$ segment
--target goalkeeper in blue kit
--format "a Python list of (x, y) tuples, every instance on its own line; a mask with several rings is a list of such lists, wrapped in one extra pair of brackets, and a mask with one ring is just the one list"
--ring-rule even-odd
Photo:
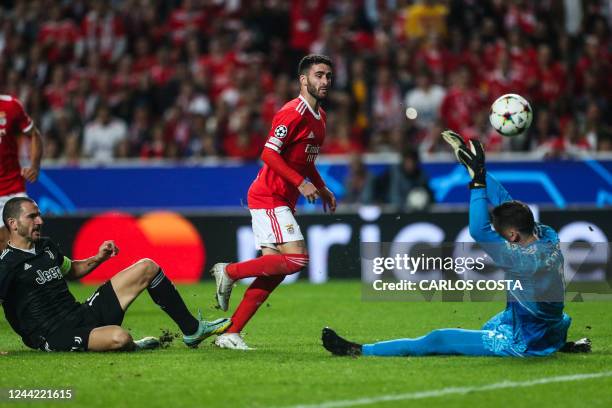
[[(485, 171), (483, 146), (477, 141), (469, 141), (469, 148), (458, 133), (448, 130), (442, 133), (443, 138), (451, 145), (457, 158), (466, 168), (472, 180), (470, 184), (469, 229), (470, 233), (497, 265), (505, 269), (505, 279), (521, 282), (522, 290), (508, 290), (506, 309), (494, 316), (479, 330), (449, 329), (439, 329), (417, 338), (406, 338), (361, 345), (344, 339), (328, 328), (323, 329), (322, 338), (323, 346), (334, 355), (394, 356), (455, 355), (492, 356), (545, 356), (557, 351), (576, 352), (589, 352), (591, 345), (590, 340), (584, 339), (575, 342), (566, 342), (567, 333), (572, 319), (563, 312), (564, 300), (563, 256), (560, 249), (558, 235), (552, 228), (535, 222), (532, 212), (526, 204), (514, 200), (499, 182)], [(488, 208), (489, 204), (494, 207), (490, 215)]]

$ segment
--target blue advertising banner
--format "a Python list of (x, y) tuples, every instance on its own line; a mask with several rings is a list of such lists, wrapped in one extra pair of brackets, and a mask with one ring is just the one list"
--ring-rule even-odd
[[(248, 188), (260, 168), (258, 163), (226, 164), (213, 166), (195, 165), (175, 165), (92, 167), (57, 167), (43, 169), (38, 183), (28, 185), (28, 193), (39, 202), (43, 211), (57, 214), (115, 209), (127, 210), (156, 209), (194, 210), (224, 207), (245, 207)], [(569, 161), (497, 161), (488, 164), (488, 171), (499, 179), (515, 198), (530, 203), (564, 208), (573, 205), (590, 205), (602, 208), (612, 204), (612, 160), (573, 160)], [(450, 204), (465, 204), (468, 200), (468, 175), (461, 166), (453, 162), (423, 163), (437, 203)], [(340, 202), (344, 194), (344, 183), (348, 170), (347, 164), (323, 163), (318, 165), (319, 170), (328, 185), (336, 194)], [(389, 168), (389, 164), (375, 163), (367, 166), (374, 176)]]

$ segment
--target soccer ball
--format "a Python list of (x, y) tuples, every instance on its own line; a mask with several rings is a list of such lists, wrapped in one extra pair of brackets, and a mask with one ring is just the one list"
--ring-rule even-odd
[(533, 113), (530, 105), (528, 101), (519, 95), (515, 94), (506, 94), (498, 98), (492, 105), (489, 117), (490, 123), (497, 132), (504, 136), (508, 137), (515, 136), (524, 132), (531, 124), (533, 117)]

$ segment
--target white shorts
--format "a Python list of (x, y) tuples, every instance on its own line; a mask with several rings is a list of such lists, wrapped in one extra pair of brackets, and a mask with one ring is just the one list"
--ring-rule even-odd
[(0, 196), (0, 228), (4, 227), (4, 223), (2, 221), (2, 215), (5, 204), (12, 198), (17, 197), (27, 197), (27, 195), (24, 191), (19, 193), (12, 194), (10, 195)]
[(276, 244), (304, 240), (304, 238), (291, 210), (288, 206), (282, 206), (271, 209), (250, 209), (252, 220), (252, 226), (257, 249), (261, 249), (265, 247), (275, 248)]

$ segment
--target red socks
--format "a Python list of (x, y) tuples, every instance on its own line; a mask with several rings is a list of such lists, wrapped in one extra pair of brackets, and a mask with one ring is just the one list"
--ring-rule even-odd
[[(243, 328), (257, 311), (260, 306), (268, 297), (273, 290), (281, 283), (285, 276), (283, 275), (278, 275), (274, 276), (264, 276), (256, 278), (246, 291), (242, 300), (232, 317), (232, 326), (228, 329), (227, 333), (240, 333)], [(268, 255), (261, 257), (262, 258), (268, 257)]]
[(256, 312), (262, 303), (267, 299), (270, 294), (283, 280), (286, 275), (292, 274), (297, 272), (304, 268), (308, 263), (308, 255), (297, 254), (277, 255), (265, 255), (248, 261), (230, 264), (226, 268), (226, 272), (231, 279), (236, 280), (248, 277), (257, 277), (247, 289), (241, 302), (232, 317), (232, 325), (227, 333), (239, 333)]
[(308, 263), (308, 255), (300, 254), (288, 254), (286, 255), (281, 254), (277, 255), (266, 255), (247, 261), (229, 264), (226, 268), (226, 272), (231, 279), (237, 280), (249, 277), (272, 276), (283, 276), (295, 273), (304, 268)]

